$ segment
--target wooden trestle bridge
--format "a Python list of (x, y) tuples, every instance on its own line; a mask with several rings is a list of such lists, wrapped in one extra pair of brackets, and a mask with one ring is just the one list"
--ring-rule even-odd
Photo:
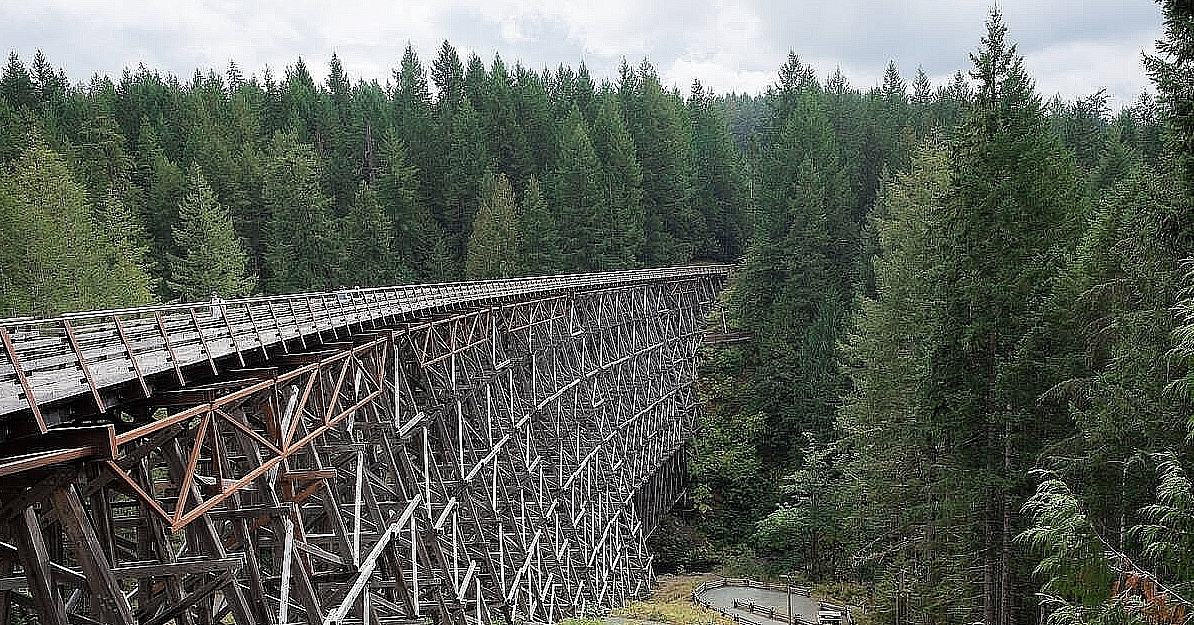
[(0, 321), (0, 624), (81, 624), (482, 623), (548, 622), (622, 602), (645, 591), (652, 578), (644, 541), (680, 493), (684, 468), (683, 448), (695, 420), (694, 361), (709, 310), (728, 270), (720, 265), (345, 291), (66, 315), (53, 318)]

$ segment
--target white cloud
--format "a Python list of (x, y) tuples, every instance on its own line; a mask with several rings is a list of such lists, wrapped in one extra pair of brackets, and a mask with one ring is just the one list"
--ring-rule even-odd
[[(839, 65), (853, 84), (866, 89), (877, 82), (888, 60), (895, 59), (906, 78), (921, 64), (937, 83), (957, 70), (969, 68), (968, 53), (978, 47), (990, 0), (836, 0), (737, 0), (632, 2), (628, 0), (404, 0), (400, 2), (349, 0), (179, 0), (173, 1), (47, 0), (36, 3), (9, 2), (0, 6), (0, 38), (27, 59), (40, 47), (76, 81), (98, 72), (114, 75), (143, 61), (148, 67), (187, 77), (197, 68), (221, 70), (234, 59), (245, 73), (259, 73), (268, 64), (277, 75), (301, 55), (318, 79), (335, 50), (353, 78), (388, 80), (409, 40), (426, 64), (434, 58), (444, 38), (456, 45), (463, 56), (474, 51), (488, 62), (496, 51), (509, 63), (520, 60), (531, 68), (586, 62), (596, 79), (614, 78), (622, 57), (634, 64), (649, 56), (665, 81), (686, 91), (694, 76), (716, 91), (758, 92), (773, 81), (790, 48), (814, 65), (822, 78)], [(1074, 97), (1106, 87), (1122, 105), (1148, 83), (1139, 66), (1139, 51), (1159, 35), (1160, 12), (1153, 3), (1115, 0), (1002, 0), (999, 5), (1042, 94)]]
[(1048, 77), (1047, 84), (1038, 79), (1038, 90), (1045, 99), (1059, 94), (1064, 100), (1072, 100), (1092, 94), (1104, 88), (1112, 98), (1110, 106), (1115, 109), (1131, 104), (1141, 92), (1152, 88), (1141, 62), (1143, 50), (1153, 53), (1151, 32), (1140, 33), (1135, 42), (1126, 41), (1120, 42), (1077, 41), (1060, 43), (1025, 55), (1025, 66), (1030, 75)]

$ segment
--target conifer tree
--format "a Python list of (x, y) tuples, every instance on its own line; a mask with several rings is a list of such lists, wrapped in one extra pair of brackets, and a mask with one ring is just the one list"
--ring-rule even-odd
[[(941, 229), (919, 233), (943, 246), (944, 268), (927, 275), (941, 275), (939, 284), (930, 286), (936, 311), (927, 326), (912, 329), (933, 366), (915, 379), (911, 397), (927, 399), (934, 437), (946, 436), (944, 446), (932, 439), (914, 442), (903, 454), (938, 454), (934, 461), (964, 481), (956, 490), (976, 499), (964, 506), (967, 515), (908, 519), (917, 525), (963, 539), (944, 555), (953, 564), (940, 575), (959, 576), (963, 558), (977, 560), (979, 574), (969, 576), (974, 586), (959, 593), (979, 600), (953, 607), (972, 610), (967, 619), (992, 623), (1016, 621), (1031, 599), (1021, 590), (1030, 568), (1014, 543), (1018, 511), (1030, 492), (1026, 475), (1041, 448), (1064, 435), (1064, 421), (1055, 405), (1039, 401), (1049, 386), (1050, 371), (1043, 365), (1052, 338), (1040, 321), (1062, 261), (1073, 247), (1083, 201), (1072, 161), (1048, 128), (1040, 102), (998, 12), (993, 11), (978, 53), (972, 54), (977, 91), (973, 109), (951, 145), (950, 188), (942, 203)], [(914, 510), (928, 505), (943, 491), (931, 481), (911, 492), (873, 491), (871, 497)], [(897, 406), (879, 405), (860, 421), (899, 418)], [(889, 370), (898, 353), (868, 361), (864, 370)], [(875, 265), (880, 298), (884, 297), (883, 266)], [(868, 485), (871, 490), (886, 482), (881, 479)], [(906, 262), (893, 255), (883, 262)]]
[(174, 247), (179, 253), (167, 255), (169, 277), (166, 283), (171, 292), (183, 302), (207, 301), (213, 294), (221, 298), (235, 298), (251, 295), (257, 279), (247, 273), (248, 258), (234, 230), (231, 215), (219, 202), (197, 166), (192, 166), (188, 178), (189, 191), (178, 207), (178, 225), (172, 228)]
[(39, 136), (32, 136), (23, 154), (0, 174), (0, 313), (6, 316), (25, 315), (45, 316), (68, 311), (90, 310), (147, 304), (153, 301), (148, 274), (129, 258), (125, 258), (112, 242), (123, 234), (103, 232), (95, 221), (96, 214), (84, 188), (75, 178), (60, 155), (45, 145)]
[(488, 174), (483, 184), (484, 193), (481, 204), (474, 219), (468, 243), (464, 274), (469, 279), (508, 277), (515, 275), (518, 268), (519, 235), (518, 214), (510, 181), (503, 173), (495, 177)]
[(500, 56), (496, 54), (488, 76), (483, 107), (483, 125), (488, 141), (488, 152), (493, 160), (493, 164), (497, 171), (507, 173), (515, 184), (522, 184), (530, 174), (533, 164), (526, 136), (518, 122), (511, 79)]
[(1194, 83), (1189, 79), (1194, 73), (1194, 5), (1185, 0), (1157, 0), (1162, 7), (1165, 23), (1165, 37), (1157, 42), (1158, 55), (1145, 55), (1145, 65), (1158, 90), (1161, 104), (1167, 109), (1167, 125), (1171, 132), (1171, 143), (1180, 160), (1185, 182), (1190, 189), (1194, 189)]
[(65, 97), (70, 84), (63, 70), (55, 70), (39, 48), (34, 57), (31, 68), (31, 77), (40, 100), (48, 104), (59, 104)]
[(263, 188), (263, 198), (271, 218), (266, 228), (265, 283), (267, 292), (280, 293), (327, 289), (337, 286), (341, 269), (337, 262), (335, 233), (331, 204), (319, 185), (318, 160), (312, 145), (299, 142), (296, 133), (280, 133), (274, 136)]
[(878, 251), (874, 259), (875, 292), (858, 303), (843, 360), (849, 367), (853, 387), (844, 400), (837, 423), (853, 453), (851, 469), (855, 476), (851, 524), (865, 537), (858, 558), (881, 571), (874, 606), (885, 622), (896, 621), (900, 612), (926, 622), (948, 622), (950, 610), (975, 610), (970, 576), (955, 573), (968, 564), (962, 560), (971, 548), (966, 532), (970, 511), (981, 503), (957, 467), (967, 445), (954, 415), (944, 410), (945, 397), (936, 367), (946, 311), (939, 295), (950, 283), (951, 251), (939, 233), (947, 227), (950, 186), (950, 157), (946, 146), (928, 143), (915, 153), (910, 170), (898, 173), (887, 185), (872, 220), (878, 235)]
[(391, 222), (381, 207), (377, 190), (365, 183), (360, 183), (348, 213), (342, 220), (343, 240), (341, 251), (343, 255), (343, 279), (346, 286), (386, 286), (400, 283), (407, 273), (397, 268), (393, 254)]
[[(419, 198), (422, 203), (429, 206), (433, 203), (433, 193), (442, 178), (445, 165), (437, 147), (441, 145), (446, 135), (443, 128), (438, 127), (433, 119), (432, 104), (426, 72), (412, 46), (408, 43), (401, 62), (400, 70), (395, 72), (395, 85), (392, 95), (393, 136), (400, 141), (405, 151), (404, 160), (417, 170)], [(441, 90), (441, 100), (445, 93)]]
[(600, 181), (602, 200), (601, 218), (614, 231), (596, 242), (598, 257), (602, 259), (603, 266), (609, 269), (628, 269), (637, 265), (646, 239), (642, 203), (642, 169), (638, 162), (633, 141), (626, 126), (617, 97), (611, 90), (605, 88), (597, 98), (597, 113), (593, 125), (592, 140), (594, 149), (603, 166), (603, 176)]
[(549, 206), (539, 183), (532, 175), (523, 194), (522, 210), (519, 216), (519, 237), (520, 246), (519, 257), (523, 265), (521, 273), (525, 275), (542, 275), (558, 273), (562, 268), (560, 236), (555, 214)]
[(16, 52), (12, 51), (9, 56), (8, 62), (0, 76), (0, 96), (14, 111), (23, 107), (32, 109), (37, 104), (37, 95), (33, 81), (28, 71)]
[(134, 181), (142, 191), (143, 199), (140, 220), (145, 225), (149, 238), (149, 248), (153, 258), (164, 258), (169, 251), (173, 250), (172, 227), (178, 220), (178, 207), (184, 192), (184, 177), (182, 171), (169, 158), (160, 144), (156, 133), (148, 123), (143, 123), (139, 137), (136, 168), (134, 172)]
[(403, 144), (398, 138), (390, 137), (385, 144), (385, 169), (377, 182), (377, 199), (388, 220), (392, 244), (391, 259), (395, 266), (396, 277), (404, 279), (429, 280), (445, 277), (447, 258), (440, 256), (446, 253), (443, 233), (422, 200), (416, 168), (408, 162)]
[(632, 77), (624, 77), (619, 95), (643, 173), (643, 202), (646, 238), (643, 263), (651, 267), (681, 263), (691, 259), (708, 238), (708, 231), (702, 215), (694, 209), (692, 202), (691, 148), (686, 125), (686, 111), (678, 95), (664, 91), (654, 67), (645, 60)]
[(550, 179), (550, 196), (558, 218), (562, 260), (566, 271), (593, 271), (605, 267), (607, 260), (597, 255), (597, 247), (603, 238), (611, 237), (616, 226), (606, 216), (599, 185), (602, 174), (601, 166), (586, 131), (582, 114), (575, 106), (562, 131), (558, 164)]
[(556, 123), (552, 116), (552, 106), (540, 75), (518, 64), (514, 67), (512, 91), (517, 124), (526, 138), (530, 173), (547, 171), (549, 164), (555, 162), (556, 140)]
[(431, 78), (437, 89), (436, 112), (441, 119), (448, 115), (462, 103), (464, 98), (464, 69), (457, 51), (446, 39), (441, 46), (438, 56), (432, 64), (431, 71)]
[(480, 183), (489, 163), (485, 137), (481, 127), (479, 117), (469, 100), (465, 99), (458, 110), (452, 114), (444, 152), (440, 157), (444, 160), (442, 176), (438, 182), (440, 204), (436, 207), (435, 218), (444, 232), (453, 263), (458, 268), (462, 266), (467, 235), (467, 227), (474, 217), (480, 197)]
[(820, 436), (830, 431), (844, 380), (837, 366), (837, 345), (853, 293), (859, 226), (853, 215), (854, 200), (844, 168), (839, 161), (833, 132), (815, 89), (784, 96), (791, 108), (778, 139), (763, 166), (768, 184), (760, 200), (762, 212), (758, 228), (746, 252), (740, 285), (732, 292), (731, 306), (739, 313), (744, 328), (754, 336), (748, 362), (757, 368), (746, 392), (753, 408), (765, 414), (767, 430), (762, 458), (774, 467), (798, 466), (800, 449), (789, 443), (807, 431)]
[(724, 113), (712, 95), (704, 89), (698, 81), (694, 81), (688, 104), (688, 111), (691, 122), (691, 138), (694, 178), (693, 201), (707, 226), (709, 235), (696, 252), (696, 257), (727, 262), (735, 261), (742, 255), (744, 232), (742, 220), (744, 199), (741, 165), (735, 152)]

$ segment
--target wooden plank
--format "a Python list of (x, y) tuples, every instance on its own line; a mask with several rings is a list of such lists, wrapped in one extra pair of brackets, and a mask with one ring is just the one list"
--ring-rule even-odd
[(358, 597), (368, 583), (383, 552), (398, 531), (405, 526), (419, 506), (422, 495), (416, 494), (396, 521), (391, 523), (380, 539), (375, 543), (369, 554), (360, 565), (353, 583), (345, 597), (337, 608), (331, 611), (324, 620), (324, 625), (332, 625), (342, 623)]
[(149, 619), (143, 620), (143, 625), (163, 625), (172, 621), (196, 605), (208, 599), (216, 592), (228, 586), (236, 584), (230, 572), (216, 577), (200, 586), (177, 602), (169, 606)]
[(141, 388), (144, 396), (149, 397), (150, 391), (141, 368), (137, 360), (135, 351), (129, 340), (122, 321), (119, 315), (113, 315), (112, 318), (118, 334), (125, 349), (128, 357)]
[(203, 333), (202, 328), (194, 308), (190, 308), (190, 317), (193, 322), (196, 331), (198, 335), (203, 352), (214, 375), (220, 374), (215, 363), (213, 354), (206, 338)]
[(56, 428), (43, 434), (13, 439), (0, 443), (0, 459), (4, 459), (36, 452), (51, 452), (77, 448), (88, 448), (99, 459), (107, 460), (116, 457), (117, 451), (114, 425), (63, 428)]
[(39, 431), (44, 434), (47, 430), (46, 423), (41, 414), (31, 387), (27, 378), (22, 368), (20, 360), (13, 345), (12, 340), (7, 328), (0, 327), (0, 337), (16, 376), (25, 394), (26, 400), (37, 423)]
[(177, 355), (173, 346), (163, 318), (160, 312), (156, 311), (154, 314), (170, 360), (180, 384), (185, 386), (185, 381)]
[(231, 343), (237, 356), (239, 363), (242, 368), (246, 366), (240, 344), (237, 337), (237, 333), (234, 331), (229, 318), (228, 311), (221, 305), (223, 312), (221, 316), (223, 318), (225, 327), (229, 335)]
[(254, 315), (252, 305), (245, 303), (243, 307), (252, 327), (258, 343), (263, 358), (268, 358), (267, 343)]
[(92, 455), (93, 450), (87, 447), (38, 452), (3, 458), (0, 462), (0, 477), (4, 477), (88, 457)]

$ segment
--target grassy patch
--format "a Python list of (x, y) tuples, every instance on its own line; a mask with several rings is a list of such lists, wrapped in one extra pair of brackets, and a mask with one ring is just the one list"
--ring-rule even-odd
[(602, 625), (602, 621), (597, 618), (573, 617), (559, 621), (558, 625)]
[(673, 625), (734, 625), (734, 623), (717, 613), (695, 604), (691, 601), (691, 591), (702, 582), (717, 578), (713, 575), (692, 575), (688, 576), (661, 576), (657, 579), (659, 586), (647, 599), (635, 601), (612, 612), (610, 616), (622, 618), (651, 621)]
[(815, 584), (812, 589), (814, 598), (836, 604), (846, 604), (865, 607), (868, 602), (866, 587), (860, 584), (848, 582), (828, 582)]

